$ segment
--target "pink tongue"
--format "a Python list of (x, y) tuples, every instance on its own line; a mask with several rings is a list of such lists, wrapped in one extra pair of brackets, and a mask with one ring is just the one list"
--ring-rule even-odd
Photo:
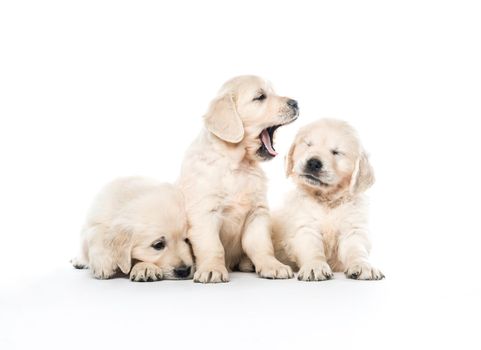
[(270, 155), (275, 156), (278, 154), (273, 148), (272, 146), (270, 137), (267, 130), (265, 129), (264, 129), (261, 134), (261, 139), (263, 143), (268, 151)]

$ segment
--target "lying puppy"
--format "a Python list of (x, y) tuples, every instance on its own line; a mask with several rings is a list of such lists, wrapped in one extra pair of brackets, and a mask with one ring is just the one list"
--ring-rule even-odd
[(281, 263), (275, 258), (270, 233), (270, 216), (266, 196), (266, 178), (258, 162), (274, 158), (277, 154), (273, 145), (273, 137), (276, 129), (283, 125), (293, 122), (298, 116), (298, 106), (296, 101), (289, 98), (276, 95), (270, 85), (261, 78), (253, 76), (241, 76), (226, 82), (213, 102), (204, 118), (205, 128), (189, 148), (183, 162), (179, 183), (186, 199), (186, 207), (191, 228), (189, 234), (196, 258), (197, 270), (193, 280), (197, 282), (228, 282), (228, 268), (244, 271), (253, 271), (254, 267), (259, 275), (266, 278), (289, 278), (293, 276), (291, 268)]
[[(193, 270), (193, 258), (190, 245), (187, 239), (187, 221), (182, 193), (172, 185), (137, 177), (118, 179), (107, 185), (95, 200), (82, 231), (81, 254), (71, 262), (77, 268), (90, 268), (97, 279), (109, 279), (119, 270), (125, 274), (130, 273), (131, 281), (154, 281), (162, 279), (185, 279), (192, 278)], [(131, 270), (132, 260), (135, 264)]]
[(364, 280), (373, 280), (382, 279), (384, 275), (370, 264), (368, 258), (370, 248), (367, 223), (367, 206), (363, 194), (374, 182), (373, 170), (353, 128), (343, 121), (324, 119), (305, 126), (298, 133), (286, 159), (287, 177), (291, 176), (298, 188), (288, 195), (284, 207), (273, 214), (273, 239), (278, 259), (299, 268), (298, 280), (307, 281), (325, 280), (332, 277), (332, 270), (345, 272), (348, 278)]

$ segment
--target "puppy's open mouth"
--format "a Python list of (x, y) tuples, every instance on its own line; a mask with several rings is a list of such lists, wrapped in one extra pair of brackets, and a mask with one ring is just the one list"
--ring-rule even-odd
[(267, 152), (271, 157), (275, 157), (278, 153), (275, 150), (273, 146), (273, 142), (274, 132), (282, 125), (276, 125), (267, 128), (263, 130), (259, 137), (261, 141), (261, 150), (266, 151), (263, 153)]
[(329, 184), (322, 181), (318, 178), (312, 175), (308, 174), (301, 174), (301, 177), (305, 179), (307, 183), (311, 184), (312, 185), (321, 186), (325, 187), (329, 186)]
[(286, 123), (275, 125), (266, 128), (262, 130), (261, 134), (259, 136), (261, 143), (261, 147), (257, 150), (258, 155), (265, 159), (269, 159), (273, 158), (278, 154), (274, 148), (274, 135), (276, 130), (280, 127), (292, 123), (298, 118), (296, 117)]

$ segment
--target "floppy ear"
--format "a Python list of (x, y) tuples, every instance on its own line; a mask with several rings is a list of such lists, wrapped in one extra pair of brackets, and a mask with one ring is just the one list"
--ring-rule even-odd
[(241, 120), (236, 110), (234, 102), (231, 94), (225, 94), (225, 95), (215, 99), (211, 103), (208, 111), (204, 118), (205, 125), (208, 130), (221, 139), (227, 142), (234, 143), (240, 142), (244, 136), (244, 128)]
[(131, 263), (132, 239), (133, 235), (131, 229), (122, 225), (117, 225), (113, 227), (114, 231), (114, 237), (110, 243), (113, 252), (114, 260), (120, 269), (124, 274), (128, 274), (131, 269)]
[(293, 155), (297, 142), (297, 137), (296, 137), (291, 146), (288, 153), (285, 158), (285, 172), (287, 179), (292, 173), (294, 164), (293, 163)]
[(306, 127), (302, 127), (296, 134), (288, 152), (288, 153), (285, 158), (285, 173), (287, 178), (291, 176), (293, 172), (294, 164), (293, 154), (294, 154), (296, 147), (305, 136)]
[(354, 171), (353, 172), (350, 183), (350, 193), (353, 194), (361, 193), (365, 191), (372, 186), (375, 180), (374, 175), (373, 169), (369, 162), (367, 154), (363, 150), (356, 162)]

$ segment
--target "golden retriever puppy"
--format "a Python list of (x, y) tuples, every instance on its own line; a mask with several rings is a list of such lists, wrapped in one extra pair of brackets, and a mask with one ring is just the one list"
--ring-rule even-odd
[(183, 196), (179, 189), (172, 185), (138, 177), (119, 178), (107, 185), (95, 199), (82, 232), (81, 254), (71, 262), (77, 268), (90, 268), (95, 278), (108, 279), (119, 270), (125, 274), (130, 273), (131, 281), (154, 281), (162, 279), (185, 279), (192, 278), (194, 267), (193, 256), (187, 237), (188, 228)]
[(298, 116), (298, 106), (296, 101), (287, 97), (278, 96), (266, 81), (256, 76), (241, 76), (232, 79), (225, 83), (211, 104), (204, 118), (205, 127), (187, 151), (183, 162), (179, 183), (186, 200), (186, 208), (190, 225), (189, 238), (192, 243), (197, 265), (194, 282), (228, 282), (228, 270), (238, 269), (242, 271), (251, 271), (255, 269), (260, 276), (266, 278), (289, 278), (293, 276), (291, 268), (281, 263), (275, 258), (270, 233), (271, 227), (270, 216), (266, 196), (266, 178), (258, 162), (271, 159), (276, 156), (273, 139), (276, 129), (283, 125), (293, 122)]
[(298, 279), (305, 281), (317, 281), (332, 278), (332, 271), (343, 272), (350, 278), (364, 280), (374, 280), (381, 279), (385, 276), (369, 263), (370, 242), (368, 238), (367, 215), (367, 204), (362, 193), (374, 183), (374, 173), (354, 129), (344, 121), (323, 119), (303, 127), (298, 133), (286, 158), (287, 177), (292, 177), (298, 188), (288, 194), (283, 207), (273, 213), (273, 238), (277, 258), (299, 269)]

